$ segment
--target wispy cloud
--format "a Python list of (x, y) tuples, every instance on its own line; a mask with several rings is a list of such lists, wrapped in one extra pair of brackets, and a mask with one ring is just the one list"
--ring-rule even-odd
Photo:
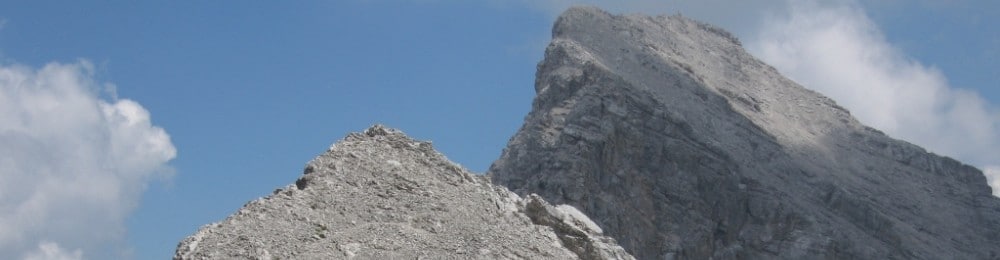
[(82, 61), (72, 64), (51, 63), (39, 69), (18, 65), (0, 66), (0, 259), (77, 259), (94, 249), (107, 250), (122, 242), (125, 218), (136, 206), (142, 191), (151, 179), (171, 173), (165, 164), (177, 154), (165, 130), (151, 124), (149, 113), (138, 103), (127, 99), (105, 100), (98, 97), (100, 86), (93, 78), (93, 67), (89, 62)]
[(62, 248), (56, 243), (45, 241), (41, 241), (36, 250), (28, 253), (24, 256), (23, 260), (79, 260), (83, 259), (83, 255), (82, 250), (77, 249), (70, 252)]
[[(955, 157), (985, 168), (1000, 161), (1000, 130), (1000, 116), (995, 107), (975, 92), (950, 86), (946, 78), (939, 70), (922, 64), (906, 55), (887, 41), (877, 25), (856, 5), (849, 3), (833, 6), (822, 6), (806, 1), (795, 1), (791, 5), (788, 12), (769, 17), (761, 31), (749, 44), (752, 51), (762, 59), (801, 84), (829, 96), (848, 109), (861, 121), (895, 137), (913, 142), (937, 153)], [(987, 172), (997, 191), (996, 172)]]

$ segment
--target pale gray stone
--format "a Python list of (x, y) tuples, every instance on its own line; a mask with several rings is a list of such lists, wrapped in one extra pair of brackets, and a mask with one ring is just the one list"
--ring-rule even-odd
[(223, 221), (205, 226), (179, 244), (174, 259), (632, 259), (633, 255), (640, 259), (1000, 259), (1000, 200), (992, 196), (982, 173), (973, 167), (934, 154), (863, 125), (833, 101), (800, 86), (745, 52), (737, 39), (721, 29), (678, 16), (612, 15), (594, 8), (578, 7), (561, 14), (553, 29), (553, 39), (538, 67), (532, 111), (486, 176), (476, 176), (437, 153), (429, 143), (411, 139), (400, 132), (377, 125), (361, 133), (352, 133), (307, 165), (302, 178), (268, 196), (250, 202)]
[(580, 7), (568, 10), (559, 17), (553, 29), (553, 38), (538, 69), (535, 88), (537, 95), (524, 124), (489, 171), (491, 178), (520, 194), (536, 193), (549, 202), (575, 205), (638, 259), (1000, 259), (1000, 200), (992, 196), (980, 170), (888, 136), (863, 125), (832, 100), (800, 86), (745, 52), (736, 38), (721, 29), (679, 16), (612, 15), (594, 8)]
[(634, 259), (612, 239), (601, 235), (595, 224), (570, 206), (551, 206), (536, 195), (524, 199), (500, 186), (494, 186), (483, 176), (476, 176), (450, 161), (433, 149), (430, 143), (411, 139), (399, 131), (376, 125), (361, 133), (352, 133), (305, 166), (304, 175), (292, 185), (276, 190), (273, 194), (250, 202), (223, 221), (205, 226), (179, 244), (174, 259), (496, 259)]

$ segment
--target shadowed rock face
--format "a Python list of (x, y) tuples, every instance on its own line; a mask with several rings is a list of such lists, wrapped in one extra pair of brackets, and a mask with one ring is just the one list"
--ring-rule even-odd
[(576, 209), (566, 205), (554, 206), (535, 196), (520, 197), (499, 186), (494, 186), (483, 176), (473, 175), (434, 150), (428, 142), (416, 141), (395, 130), (376, 125), (361, 133), (353, 133), (310, 162), (300, 180), (263, 198), (251, 201), (225, 220), (205, 226), (179, 244), (174, 259), (526, 259), (634, 259), (611, 239), (600, 235), (600, 228)]
[(536, 193), (549, 202), (570, 204), (583, 211), (636, 258), (648, 259), (1000, 259), (1000, 200), (992, 196), (982, 173), (973, 167), (936, 155), (862, 125), (833, 101), (794, 83), (745, 52), (735, 38), (720, 29), (678, 16), (615, 16), (594, 8), (572, 8), (560, 16), (553, 29), (553, 39), (538, 67), (532, 111), (489, 172), (491, 179), (520, 194)]

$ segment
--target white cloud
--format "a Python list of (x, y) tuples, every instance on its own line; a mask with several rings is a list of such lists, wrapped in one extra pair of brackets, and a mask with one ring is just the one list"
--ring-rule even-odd
[(988, 184), (993, 188), (993, 195), (999, 197), (1000, 197), (1000, 166), (989, 166), (984, 168), (984, 174), (986, 175)]
[(67, 252), (57, 244), (52, 242), (44, 241), (39, 243), (37, 250), (27, 254), (21, 259), (26, 260), (78, 260), (83, 259), (82, 251), (78, 249), (71, 252)]
[[(907, 56), (887, 41), (877, 26), (857, 5), (849, 3), (821, 6), (805, 1), (791, 2), (788, 13), (770, 17), (759, 34), (749, 42), (751, 51), (786, 75), (807, 87), (829, 96), (848, 109), (861, 121), (885, 132), (894, 137), (913, 142), (937, 153), (956, 157), (968, 163), (984, 166), (1000, 162), (1000, 139), (1000, 117), (995, 107), (974, 92), (949, 86), (945, 76), (937, 69), (923, 65)], [(992, 179), (994, 191), (1000, 190), (997, 181)]]
[(91, 250), (116, 251), (123, 240), (125, 218), (135, 207), (147, 183), (155, 177), (168, 176), (171, 172), (165, 164), (177, 154), (165, 130), (151, 125), (149, 113), (140, 104), (127, 99), (107, 100), (97, 97), (100, 86), (93, 78), (92, 65), (84, 60), (73, 64), (52, 63), (38, 69), (17, 65), (0, 66), (0, 259), (29, 258), (74, 259)]

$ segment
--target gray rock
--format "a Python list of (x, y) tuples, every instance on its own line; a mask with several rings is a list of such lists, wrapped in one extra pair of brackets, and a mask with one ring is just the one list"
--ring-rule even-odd
[(634, 259), (611, 239), (601, 235), (601, 229), (571, 206), (553, 206), (534, 195), (524, 199), (500, 186), (494, 186), (483, 176), (477, 176), (449, 161), (427, 142), (413, 140), (398, 131), (376, 125), (361, 133), (354, 133), (330, 147), (328, 151), (308, 163), (303, 176), (293, 184), (275, 191), (270, 195), (250, 202), (223, 221), (205, 226), (179, 244), (174, 259), (509, 259)]
[(993, 197), (980, 170), (888, 136), (863, 125), (829, 99), (796, 84), (745, 52), (737, 39), (721, 29), (678, 16), (611, 15), (596, 8), (572, 8), (559, 17), (553, 29), (553, 38), (538, 69), (535, 88), (537, 95), (524, 124), (489, 171), (490, 178), (521, 194), (536, 193), (549, 202), (573, 205), (595, 220), (602, 230), (639, 259), (1000, 259), (1000, 199)]

